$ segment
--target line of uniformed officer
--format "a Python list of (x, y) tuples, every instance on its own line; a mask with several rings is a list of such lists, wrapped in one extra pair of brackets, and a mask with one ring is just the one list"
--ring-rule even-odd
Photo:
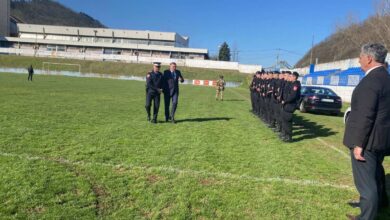
[(286, 142), (292, 142), (292, 123), (293, 113), (295, 110), (300, 97), (301, 84), (298, 80), (299, 75), (297, 72), (283, 71), (281, 73), (277, 71), (268, 72), (262, 71), (256, 72), (250, 85), (252, 112), (259, 117), (271, 128), (276, 132), (278, 132), (281, 139)]

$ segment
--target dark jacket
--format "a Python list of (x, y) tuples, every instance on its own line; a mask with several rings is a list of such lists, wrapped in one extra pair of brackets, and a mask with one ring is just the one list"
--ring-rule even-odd
[(160, 71), (156, 73), (152, 71), (147, 74), (146, 81), (146, 92), (149, 94), (160, 94), (160, 89), (162, 89), (162, 79), (163, 77)]
[(390, 76), (384, 67), (378, 67), (370, 72), (367, 76), (364, 77), (353, 91), (351, 105), (351, 111), (346, 125), (343, 143), (349, 148), (353, 148), (358, 146), (370, 151), (382, 152), (389, 153), (390, 149)]
[(284, 104), (283, 109), (287, 112), (294, 112), (296, 108), (299, 98), (300, 100), (301, 94), (301, 86), (300, 81), (293, 81), (295, 82), (291, 82), (289, 86), (285, 87), (284, 96)]
[(170, 70), (166, 70), (164, 71), (163, 80), (163, 86), (164, 94), (170, 94), (171, 96), (176, 93), (179, 93), (179, 80), (180, 78), (180, 82), (184, 82), (184, 79), (180, 71), (178, 70), (175, 71), (175, 73), (176, 77), (174, 78), (173, 74)]

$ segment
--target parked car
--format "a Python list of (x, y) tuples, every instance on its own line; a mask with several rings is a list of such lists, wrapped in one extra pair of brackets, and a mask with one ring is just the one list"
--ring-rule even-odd
[(351, 111), (351, 107), (348, 107), (344, 114), (344, 123), (346, 123), (348, 119), (349, 115)]
[(330, 113), (334, 115), (339, 115), (342, 107), (342, 101), (341, 97), (337, 95), (334, 91), (330, 89), (325, 87), (309, 86), (303, 86), (301, 90), (301, 97), (298, 108), (302, 112), (323, 112)]

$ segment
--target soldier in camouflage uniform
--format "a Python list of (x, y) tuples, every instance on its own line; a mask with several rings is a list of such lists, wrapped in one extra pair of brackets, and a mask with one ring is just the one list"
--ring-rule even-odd
[(226, 83), (223, 76), (221, 75), (219, 79), (216, 84), (216, 100), (221, 99), (219, 100), (223, 101), (223, 92), (225, 88)]

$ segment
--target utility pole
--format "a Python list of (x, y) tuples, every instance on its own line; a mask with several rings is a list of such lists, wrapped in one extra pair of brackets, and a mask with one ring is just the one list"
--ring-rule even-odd
[(310, 57), (310, 64), (313, 64), (312, 60), (313, 56), (314, 41), (314, 35), (313, 33), (312, 40), (311, 50)]
[(282, 49), (278, 48), (277, 51), (276, 63), (275, 67), (276, 69), (279, 65), (279, 63), (280, 61), (279, 62), (280, 50)]

